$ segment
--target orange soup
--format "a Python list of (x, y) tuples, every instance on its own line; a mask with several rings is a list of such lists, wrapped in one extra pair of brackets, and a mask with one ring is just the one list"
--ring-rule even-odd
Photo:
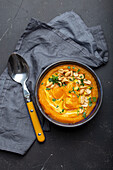
[(77, 65), (62, 65), (54, 68), (48, 72), (41, 82), (39, 87), (38, 94), (39, 101), (45, 113), (51, 117), (53, 119), (59, 122), (66, 123), (72, 123), (72, 124), (80, 121), (86, 118), (91, 112), (95, 106), (98, 98), (98, 90), (96, 82), (93, 76), (85, 69)]

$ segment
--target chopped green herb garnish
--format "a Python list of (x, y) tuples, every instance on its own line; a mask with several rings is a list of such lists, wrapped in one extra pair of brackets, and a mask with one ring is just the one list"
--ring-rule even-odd
[(78, 99), (79, 97), (80, 96), (76, 94), (76, 91), (75, 93), (77, 97)]
[(83, 106), (80, 106), (82, 107), (78, 107), (81, 109), (83, 109)]
[(93, 102), (96, 102), (96, 97), (92, 97)]
[(46, 90), (50, 90), (50, 88), (46, 88)]
[(70, 79), (68, 80), (72, 81), (74, 80)]
[(54, 99), (53, 97), (52, 101), (56, 101), (55, 97)]
[(69, 69), (70, 69), (70, 66), (66, 67)]
[(77, 73), (79, 73), (80, 69), (79, 70), (78, 68)]
[(92, 106), (91, 96), (89, 99), (89, 106)]
[(56, 76), (52, 75), (52, 78), (47, 79), (50, 81), (48, 82), (52, 82), (54, 83), (52, 84), (57, 83), (59, 82), (58, 77), (59, 76)]
[(61, 100), (64, 101), (64, 99)]
[(61, 87), (61, 86), (58, 82), (58, 86)]
[(80, 96), (78, 95), (77, 95), (74, 89), (74, 87), (72, 87), (72, 91), (69, 91), (69, 93), (74, 92), (75, 93), (78, 98)]
[(83, 79), (79, 80), (81, 81), (81, 84), (80, 85), (84, 86), (83, 80), (84, 81)]
[(92, 102), (96, 102), (96, 97), (92, 97), (92, 101), (90, 96), (89, 101), (89, 106), (92, 106)]
[(79, 77), (82, 78), (82, 76)]
[(75, 80), (74, 76), (73, 78), (73, 82)]
[(89, 103), (90, 108), (92, 105), (92, 103)]
[(65, 87), (67, 85), (63, 84), (61, 85)]
[(44, 83), (41, 83), (42, 86)]
[(86, 118), (86, 112), (83, 112), (83, 117)]
[(75, 69), (75, 67), (72, 67), (72, 69)]
[(58, 106), (57, 104), (56, 108), (60, 107)]
[(79, 88), (78, 88), (77, 91), (81, 89)]
[(62, 112), (64, 112), (64, 109), (62, 109)]
[(88, 88), (91, 90), (94, 88), (92, 87)]
[(79, 94), (78, 96), (77, 94), (74, 90), (73, 92), (76, 94), (77, 98), (79, 98)]
[(85, 74), (83, 74), (84, 76), (85, 79)]
[(58, 75), (58, 73), (54, 73), (57, 75)]
[(77, 117), (79, 114), (79, 110), (77, 110)]
[(48, 81), (51, 82), (52, 82), (52, 78), (49, 78)]

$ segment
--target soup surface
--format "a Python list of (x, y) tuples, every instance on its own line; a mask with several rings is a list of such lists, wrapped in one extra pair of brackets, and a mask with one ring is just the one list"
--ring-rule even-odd
[(98, 98), (98, 91), (96, 82), (92, 75), (85, 69), (77, 65), (62, 65), (54, 68), (48, 72), (41, 82), (39, 87), (38, 94), (39, 101), (45, 113), (51, 117), (53, 119), (59, 122), (66, 123), (72, 123), (72, 124), (80, 121), (84, 119), (88, 116), (95, 106)]

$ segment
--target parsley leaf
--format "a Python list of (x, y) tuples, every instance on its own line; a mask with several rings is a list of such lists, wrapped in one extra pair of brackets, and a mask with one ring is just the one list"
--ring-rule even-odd
[(70, 79), (68, 80), (72, 81), (74, 80)]
[(92, 97), (93, 102), (96, 102), (96, 97)]
[(80, 90), (79, 86), (77, 90), (77, 91)]
[(79, 110), (77, 110), (77, 117), (79, 114)]
[(75, 93), (77, 97), (78, 99), (79, 97), (80, 96), (76, 94), (76, 91)]
[(49, 78), (48, 81), (51, 82), (52, 82), (52, 78)]
[(94, 88), (92, 87), (88, 88), (91, 90)]
[(66, 67), (69, 69), (70, 69), (70, 66)]
[(79, 70), (78, 68), (77, 73), (79, 73), (80, 69)]
[(81, 84), (80, 85), (84, 86), (83, 79), (79, 80), (81, 81)]
[(83, 106), (80, 106), (82, 107), (78, 107), (81, 109), (83, 109)]
[(74, 90), (73, 92), (76, 94), (77, 98), (79, 98), (79, 94), (78, 96), (77, 94)]
[(61, 86), (58, 82), (58, 86), (61, 87)]
[(52, 84), (59, 83), (58, 76), (56, 76), (52, 75), (52, 78), (49, 78), (48, 81), (54, 83)]
[(46, 88), (46, 90), (50, 90), (50, 88)]
[(92, 106), (91, 96), (89, 99), (89, 106)]
[(96, 97), (92, 97), (92, 101), (90, 96), (89, 101), (89, 106), (92, 106), (92, 102), (96, 102)]
[(52, 101), (56, 101), (55, 97), (54, 99), (53, 97)]
[(78, 99), (79, 95), (77, 95), (74, 89), (74, 87), (72, 87), (72, 91), (69, 91), (69, 93), (74, 92), (76, 95)]
[(64, 112), (64, 109), (62, 109), (62, 112)]
[(86, 112), (83, 112), (83, 117), (86, 118)]
[(63, 84), (61, 85), (65, 87), (67, 85)]
[(56, 108), (60, 107), (58, 106), (57, 104)]
[(42, 86), (44, 83), (41, 83)]

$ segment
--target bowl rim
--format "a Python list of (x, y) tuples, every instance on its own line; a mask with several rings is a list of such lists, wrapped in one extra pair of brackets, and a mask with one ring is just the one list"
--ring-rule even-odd
[[(88, 66), (85, 64), (81, 62), (74, 60), (60, 60), (58, 61), (57, 61), (47, 66), (40, 74), (37, 80), (36, 79), (35, 90), (35, 100), (38, 107), (38, 108), (43, 116), (52, 123), (59, 126), (66, 127), (75, 127), (80, 126), (88, 122), (96, 115), (99, 110), (102, 103), (103, 97), (103, 90), (101, 82), (99, 78), (93, 69)], [(98, 97), (99, 103), (97, 106), (96, 111), (94, 111), (94, 112), (89, 118), (89, 116), (91, 113), (89, 114), (87, 118), (82, 120), (83, 121), (78, 122), (74, 124), (70, 123), (65, 123), (59, 122), (55, 120), (50, 117), (45, 113), (44, 112), (40, 105), (39, 101), (38, 100), (38, 85), (42, 78), (43, 77), (52, 69), (58, 66), (68, 64), (72, 64), (72, 63), (76, 65), (80, 65), (82, 68), (82, 65), (84, 69), (84, 66), (86, 70), (87, 68), (88, 72), (89, 70), (91, 74), (94, 74), (92, 75), (96, 77), (93, 77), (97, 79), (94, 81), (98, 82), (98, 84), (100, 88), (100, 100)], [(94, 109), (95, 107), (96, 107), (95, 105)], [(91, 112), (94, 110), (93, 108), (93, 110)]]

